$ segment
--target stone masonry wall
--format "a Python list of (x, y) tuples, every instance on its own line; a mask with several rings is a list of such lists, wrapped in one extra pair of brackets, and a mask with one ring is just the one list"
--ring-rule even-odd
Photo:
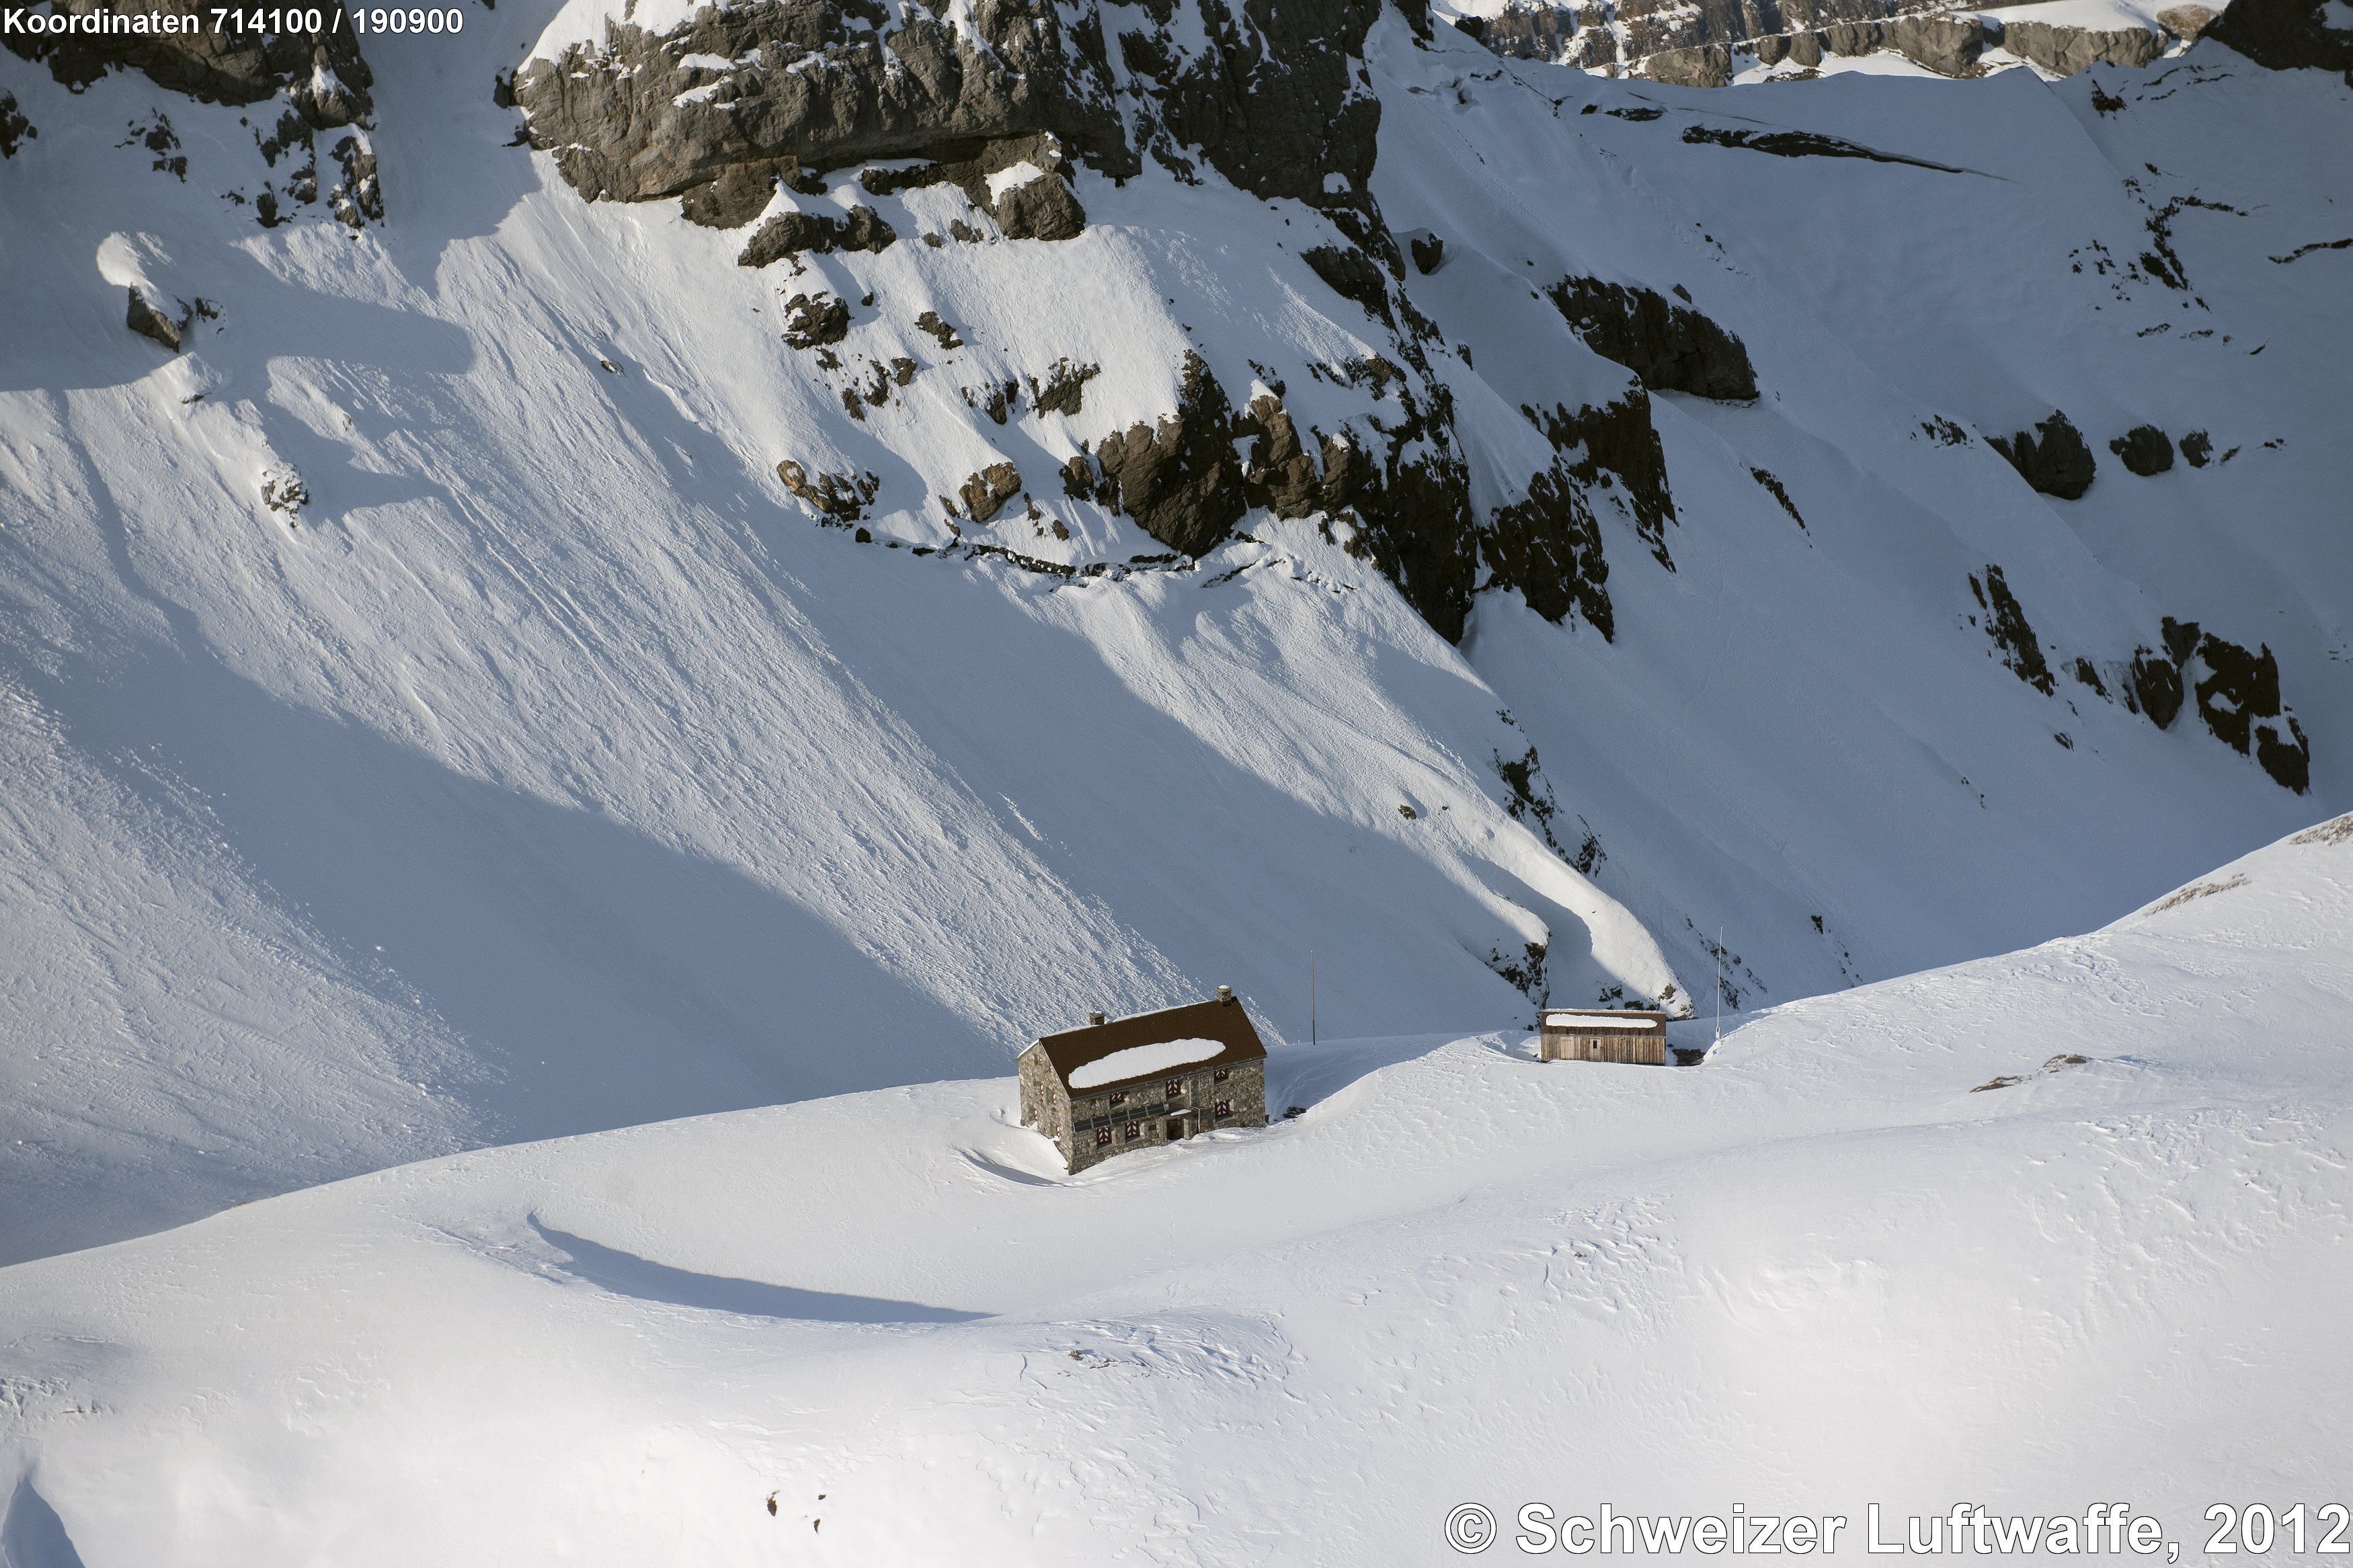
[[(1103, 1090), (1067, 1100), (1058, 1079), (1050, 1080), (1051, 1100), (1046, 1128), (1073, 1173), (1119, 1154), (1166, 1143), (1168, 1117), (1189, 1111), (1195, 1116), (1195, 1131), (1266, 1125), (1263, 1061), (1251, 1061), (1229, 1065), (1225, 1081), (1217, 1081), (1212, 1066), (1171, 1073), (1164, 1079), (1122, 1090)], [(1166, 1093), (1166, 1083), (1182, 1080), (1183, 1092), (1173, 1098)], [(1097, 1132), (1106, 1128), (1112, 1134), (1110, 1143), (1097, 1143)], [(1227, 1101), (1230, 1114), (1213, 1116), (1216, 1104)], [(1133, 1140), (1127, 1134), (1131, 1125), (1136, 1130)]]

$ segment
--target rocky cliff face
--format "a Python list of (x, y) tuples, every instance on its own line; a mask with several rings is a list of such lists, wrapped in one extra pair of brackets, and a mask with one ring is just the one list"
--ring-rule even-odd
[(691, 22), (657, 37), (628, 22), (611, 22), (604, 37), (529, 63), (512, 84), (535, 144), (553, 153), (566, 180), (588, 199), (649, 200), (729, 183), (753, 190), (860, 163), (907, 159), (981, 168), (1043, 132), (1085, 165), (1116, 180), (1132, 176), (1147, 157), (1187, 178), (1201, 158), (1237, 186), (1266, 198), (1290, 197), (1349, 218), (1365, 234), (1376, 226), (1366, 195), (1379, 107), (1348, 68), (1380, 6), (1372, 0), (1249, 0), (1237, 11), (1207, 0), (1200, 37), (1179, 43), (1166, 0), (1143, 26), (1092, 3), (1071, 17), (1046, 0), (983, 0), (966, 14), (892, 13), (875, 0), (768, 0), (762, 4), (699, 11)]
[(1979, 75), (1988, 51), (2000, 49), (2063, 77), (2101, 62), (2134, 68), (2154, 58), (2174, 41), (2195, 38), (2214, 13), (2196, 5), (2171, 8), (2160, 16), (2162, 32), (2137, 26), (2103, 28), (2029, 19), (2010, 21), (1905, 0), (1703, 0), (1696, 5), (1659, 0), (1585, 0), (1573, 6), (1512, 2), (1499, 16), (1461, 17), (1455, 24), (1501, 54), (1694, 86), (1721, 87), (1748, 66), (1786, 67), (1785, 75), (1819, 68), (1826, 56), (1852, 58), (1891, 52), (1941, 76)]

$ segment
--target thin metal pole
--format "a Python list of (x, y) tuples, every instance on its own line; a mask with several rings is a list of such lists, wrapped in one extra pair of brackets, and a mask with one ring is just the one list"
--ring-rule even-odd
[(1721, 1022), (1723, 1004), (1722, 969), (1723, 965), (1723, 929), (1720, 925), (1716, 954), (1716, 986), (1715, 1009), (1715, 1044), (1721, 1045)]
[(1314, 952), (1311, 949), (1311, 1047), (1319, 1044), (1316, 1016), (1316, 963)]

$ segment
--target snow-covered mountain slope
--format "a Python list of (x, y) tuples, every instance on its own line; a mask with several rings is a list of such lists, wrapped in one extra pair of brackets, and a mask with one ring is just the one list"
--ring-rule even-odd
[(1214, 1134), (1068, 1176), (1017, 1119), (1009, 1078), (887, 1090), (450, 1157), (255, 1204), (164, 1235), (0, 1270), (0, 1321), (9, 1324), (0, 1480), (15, 1486), (5, 1538), (52, 1543), (46, 1563), (783, 1561), (819, 1563), (1433, 1563), (1455, 1504), (1650, 1513), (1846, 1514), (1855, 1557), (1870, 1502), (1897, 1521), (1974, 1500), (1998, 1514), (2081, 1514), (2088, 1499), (2126, 1501), (2196, 1554), (2211, 1501), (2341, 1502), (2353, 1367), (2332, 1351), (2353, 1269), (2347, 1139), (2353, 1134), (2353, 816), (2253, 853), (2089, 936), (1775, 1009), (1736, 1030), (1695, 1069), (1535, 1063), (1523, 1033), (1275, 1050), (1269, 1085), (1307, 1113), (1263, 1131)]
[[(468, 1145), (996, 1069), (1039, 1028), (1236, 985), (1276, 1037), (1305, 1035), (1310, 952), (1328, 1034), (1433, 1030), (1525, 1019), (1531, 1000), (1706, 1003), (1722, 931), (1729, 1005), (1747, 1008), (2077, 930), (2344, 801), (2353, 780), (2344, 447), (2347, 89), (2318, 71), (2263, 72), (2211, 46), (2142, 72), (1681, 91), (1497, 59), (1455, 30), (1367, 5), (1270, 6), (1209, 26), (1200, 11), (749, 8), (606, 33), (597, 8), (509, 4), (441, 37), (378, 37), (260, 101), (196, 103), (141, 74), (0, 55), (9, 153), (0, 163), (0, 672), (11, 766), (0, 850), (10, 941), (0, 946), (0, 1257), (109, 1240), (326, 1176)], [(2057, 409), (2095, 472), (2078, 500), (2037, 493), (1972, 427), (2067, 489)], [(2182, 458), (2142, 478), (2108, 447), (2146, 425)]]

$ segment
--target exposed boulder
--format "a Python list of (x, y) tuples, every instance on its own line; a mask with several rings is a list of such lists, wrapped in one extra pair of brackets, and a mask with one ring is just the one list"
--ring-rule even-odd
[(1417, 271), (1423, 275), (1434, 274), (1444, 263), (1444, 244), (1441, 238), (1427, 230), (1417, 230), (1405, 237), (1410, 256)]
[(896, 242), (897, 235), (871, 207), (858, 205), (843, 216), (790, 211), (774, 215), (752, 236), (736, 259), (739, 267), (764, 268), (787, 256), (807, 252), (859, 251), (878, 252)]
[(1022, 481), (1017, 468), (1009, 462), (999, 462), (970, 476), (958, 489), (968, 519), (976, 524), (987, 523), (993, 519), (1007, 502), (1022, 493)]
[(1086, 213), (1062, 174), (1039, 171), (1029, 179), (1004, 185), (996, 195), (990, 211), (1007, 238), (1056, 241), (1074, 238), (1085, 229)]
[(1758, 395), (1754, 372), (1741, 341), (1694, 309), (1672, 303), (1651, 289), (1586, 278), (1566, 278), (1548, 290), (1553, 302), (1589, 349), (1633, 371), (1649, 389), (1680, 391), (1716, 400), (1746, 401)]
[(2179, 447), (2184, 459), (2194, 468), (2203, 468), (2211, 458), (2212, 446), (2211, 437), (2206, 431), (2192, 431), (2180, 437)]
[(2110, 450), (2118, 457), (2127, 470), (2140, 477), (2150, 477), (2169, 470), (2173, 465), (2174, 456), (2172, 444), (2163, 430), (2154, 426), (2143, 425), (2109, 442)]
[(861, 519), (879, 489), (879, 478), (871, 473), (861, 475), (821, 473), (812, 475), (803, 464), (787, 458), (777, 465), (776, 472), (788, 491), (817, 511), (820, 517), (846, 524)]
[(850, 321), (847, 301), (832, 294), (821, 292), (815, 294), (796, 294), (785, 302), (787, 314), (782, 340), (796, 350), (810, 350), (839, 342), (846, 337)]
[(1065, 358), (1058, 359), (1042, 383), (1036, 377), (1029, 378), (1030, 401), (1033, 410), (1041, 413), (1050, 412), (1074, 417), (1082, 412), (1085, 384), (1101, 374), (1101, 364), (1078, 364)]
[(1176, 410), (1150, 426), (1141, 423), (1102, 438), (1093, 453), (1101, 474), (1095, 493), (1110, 510), (1131, 516), (1155, 540), (1183, 553), (1199, 556), (1224, 541), (1246, 510), (1241, 469), (1232, 442), (1233, 415), (1227, 395), (1199, 355), (1188, 353), (1182, 368)]
[(291, 465), (280, 462), (270, 465), (263, 473), (259, 497), (266, 509), (283, 514), (290, 524), (302, 507), (310, 503), (311, 498), (300, 474)]
[(2037, 425), (2035, 434), (2021, 431), (2009, 437), (1989, 437), (1987, 442), (2013, 466), (2032, 489), (2064, 500), (2079, 499), (2089, 489), (2096, 471), (2092, 451), (2062, 410), (2056, 411)]
[(965, 346), (954, 326), (944, 320), (934, 310), (925, 310), (916, 318), (915, 326), (933, 337), (944, 350), (952, 351)]
[(176, 321), (151, 302), (137, 286), (127, 289), (128, 305), (126, 323), (131, 331), (152, 340), (175, 354), (180, 351), (184, 331), (190, 321), (186, 316)]

